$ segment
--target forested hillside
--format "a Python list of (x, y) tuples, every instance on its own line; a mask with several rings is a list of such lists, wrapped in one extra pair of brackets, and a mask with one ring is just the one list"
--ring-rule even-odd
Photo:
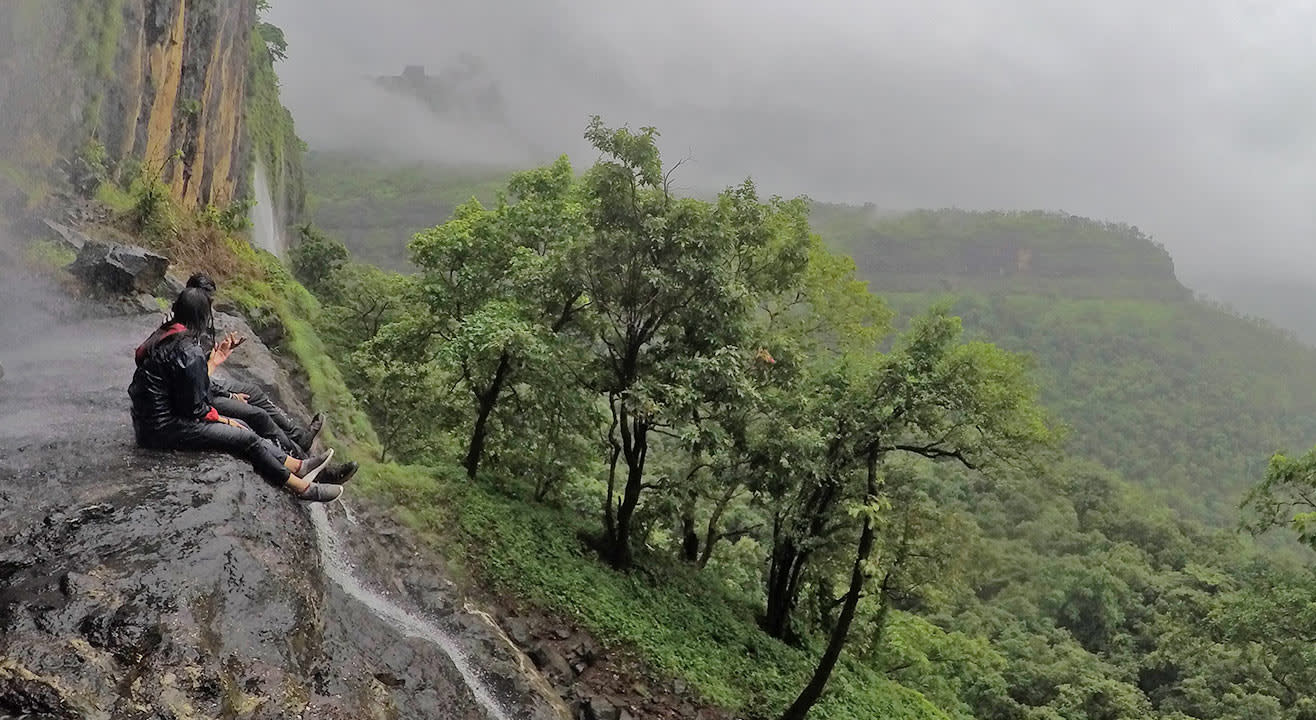
[[(1316, 585), (1290, 552), (1274, 558), (1235, 532), (1239, 498), (1262, 477), (1272, 449), (1309, 445), (1310, 405), (1292, 389), (1313, 375), (1311, 352), (1271, 328), (1194, 301), (1174, 277), (1170, 257), (1133, 228), (1044, 213), (923, 213), (883, 218), (869, 209), (812, 206), (811, 226), (832, 246), (855, 255), (858, 267), (800, 234), (808, 204), (757, 198), (751, 186), (730, 189), (712, 203), (667, 197), (651, 138), (593, 128), (603, 161), (580, 176), (564, 163), (515, 176), (492, 205), (465, 204), (410, 242), (410, 277), (359, 265), (334, 237), (309, 229), (292, 265), (324, 305), (320, 326), (377, 429), (381, 454), (438, 468), (420, 475), (400, 468), (367, 481), (418, 526), (470, 551), (471, 570), (497, 591), (576, 622), (724, 707), (751, 717), (796, 717), (824, 667), (830, 676), (810, 717), (1103, 718), (1305, 718), (1313, 706), (1309, 598)], [(1029, 388), (1069, 431), (1054, 437)], [(1304, 478), (1296, 471), (1276, 478), (1277, 498)], [(757, 298), (749, 315), (725, 291)], [(1283, 510), (1267, 506), (1267, 522), (1287, 523)], [(635, 245), (638, 228), (668, 228)], [(618, 201), (629, 186), (644, 200)]]
[[(1316, 386), (1316, 352), (1265, 320), (1241, 317), (1218, 305), (1198, 300), (1176, 279), (1169, 253), (1133, 226), (1098, 222), (1061, 213), (934, 211), (883, 214), (875, 209), (814, 203), (810, 220), (825, 242), (855, 259), (861, 276), (897, 310), (912, 314), (936, 301), (949, 299), (970, 334), (1034, 356), (1044, 402), (1070, 428), (1071, 450), (1117, 471), (1171, 506), (1225, 528), (1236, 523), (1238, 502), (1264, 471), (1266, 459), (1276, 450), (1306, 447), (1316, 435), (1316, 395), (1293, 390)], [(419, 167), (398, 170), (346, 155), (311, 155), (311, 179), (316, 223), (346, 243), (359, 260), (392, 269), (408, 268), (404, 243), (418, 230), (470, 196), (490, 200), (498, 190), (497, 175)]]
[(435, 224), (436, 219), (449, 216), (457, 206), (474, 196), (490, 202), (508, 173), (491, 170), (444, 168), (422, 165), (399, 167), (350, 153), (309, 152), (306, 158), (309, 202), (315, 225), (342, 241), (360, 261), (392, 270), (404, 271), (411, 269), (405, 246), (414, 234)]
[[(765, 195), (750, 181), (698, 198), (676, 192), (655, 131), (590, 122), (584, 131), (596, 159), (509, 172), (386, 166), (337, 153), (311, 156), (306, 180), (314, 220), (282, 260), (247, 243), (250, 165), (268, 165), (291, 218), (302, 215), (301, 144), (279, 99), (274, 63), (288, 50), (281, 30), (258, 19), (267, 2), (234, 0), (226, 16), (175, 1), (147, 67), (174, 67), (179, 83), (150, 80), (87, 101), (69, 138), (0, 171), (16, 187), (40, 180), (5, 204), (31, 208), (65, 195), (93, 211), (87, 229), (167, 253), (178, 271), (204, 270), (220, 283), (222, 306), (236, 308), (295, 366), (314, 406), (331, 418), (320, 439), (362, 464), (349, 491), (419, 532), (455, 576), (506, 613), (546, 617), (572, 658), (505, 628), (579, 717), (619, 717), (665, 694), (667, 716), (799, 720), (1142, 720), (1311, 720), (1316, 717), (1316, 583), (1304, 545), (1316, 546), (1316, 454), (1297, 455), (1316, 438), (1316, 403), (1304, 394), (1316, 376), (1316, 353), (1269, 326), (1197, 301), (1175, 278), (1171, 256), (1134, 227), (1054, 213), (930, 211), (896, 214)], [(26, 0), (0, 8), (0, 18), (30, 28), (78, 27), (76, 48), (99, 51), (79, 78), (104, 80), (145, 53), (115, 19), (145, 5), (79, 2), (64, 9)], [(209, 65), (174, 61), (221, 16), (241, 71), (218, 99), (193, 95)], [(194, 674), (190, 681), (234, 718), (265, 712), (240, 685)], [(34, 235), (20, 257), (34, 272), (65, 280), (68, 248)], [(102, 108), (124, 98), (146, 109), (146, 154)], [(0, 656), (4, 706), (30, 710), (29, 672)], [(386, 673), (358, 702), (388, 714), (387, 687), (427, 692), (424, 678)], [(41, 54), (0, 53), (0, 66), (29, 72), (61, 57), (55, 34), (43, 34)], [(31, 605), (48, 614), (47, 597), (88, 591), (81, 573), (57, 575)], [(1280, 552), (1234, 530), (1241, 520), (1254, 530), (1285, 528)], [(570, 694), (592, 672), (608, 704)], [(42, 95), (19, 131), (37, 128), (54, 95)], [(402, 585), (441, 585), (414, 563)], [(165, 685), (193, 665), (158, 666)], [(299, 702), (302, 688), (257, 688)], [(393, 534), (381, 517), (358, 530)], [(215, 135), (223, 147), (188, 145)], [(20, 557), (9, 569), (43, 568)], [(134, 659), (119, 652), (102, 669)]]
[(1219, 306), (1194, 299), (1175, 279), (1169, 255), (1134, 228), (1051, 213), (978, 213), (933, 210), (881, 218), (857, 208), (826, 207), (816, 215), (818, 229), (839, 248), (855, 256), (864, 277), (897, 307), (912, 311), (947, 296), (971, 333), (1035, 357), (1045, 403), (1071, 427), (1070, 446), (1077, 455), (1096, 460), (1175, 507), (1221, 526), (1233, 526), (1242, 495), (1256, 483), (1273, 451), (1308, 447), (1316, 436), (1316, 396), (1303, 390), (1316, 382), (1316, 351), (1269, 323), (1234, 314)]

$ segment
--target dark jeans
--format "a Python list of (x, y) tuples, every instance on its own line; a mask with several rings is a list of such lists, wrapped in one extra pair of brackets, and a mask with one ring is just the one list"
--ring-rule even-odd
[(288, 456), (271, 441), (261, 437), (251, 430), (216, 422), (174, 420), (164, 428), (148, 434), (138, 433), (139, 444), (159, 449), (208, 450), (224, 452), (248, 460), (260, 476), (272, 485), (283, 487), (291, 473), (283, 464)]
[[(233, 394), (243, 394), (248, 396), (248, 403), (264, 411), (269, 417), (287, 436), (300, 449), (307, 453), (313, 440), (308, 429), (299, 422), (292, 419), (258, 386), (226, 378), (211, 377), (212, 396), (218, 397)], [(224, 415), (226, 413), (216, 405), (215, 406)]]
[(222, 416), (242, 421), (261, 437), (271, 440), (287, 453), (299, 458), (305, 457), (301, 448), (277, 425), (266, 411), (252, 404), (230, 397), (222, 397), (217, 395), (211, 398), (212, 405)]

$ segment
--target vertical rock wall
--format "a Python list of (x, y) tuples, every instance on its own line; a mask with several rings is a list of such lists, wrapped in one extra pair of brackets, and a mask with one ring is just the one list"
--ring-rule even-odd
[(255, 0), (7, 0), (0, 2), (0, 175), (50, 172), (60, 158), (68, 158), (90, 139), (101, 141), (114, 161), (133, 157), (150, 169), (158, 169), (184, 207), (226, 205), (248, 193), (252, 151), (246, 116), (256, 18)]

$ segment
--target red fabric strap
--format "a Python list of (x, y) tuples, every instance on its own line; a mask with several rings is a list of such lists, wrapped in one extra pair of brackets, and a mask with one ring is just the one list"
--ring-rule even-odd
[(136, 348), (135, 353), (135, 360), (139, 366), (142, 362), (150, 346), (154, 345), (175, 334), (182, 332), (186, 329), (182, 324), (174, 323), (168, 327), (157, 337), (153, 336)]

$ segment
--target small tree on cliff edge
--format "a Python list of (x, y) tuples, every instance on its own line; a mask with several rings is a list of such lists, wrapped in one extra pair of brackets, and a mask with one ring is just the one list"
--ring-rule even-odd
[[(686, 420), (691, 398), (700, 397), (700, 383), (725, 384), (709, 366), (725, 361), (729, 376), (758, 298), (798, 282), (806, 265), (810, 237), (804, 200), (760, 202), (751, 182), (724, 191), (714, 203), (673, 197), (667, 179), (676, 166), (664, 170), (656, 143), (656, 129), (610, 129), (595, 116), (584, 135), (602, 155), (583, 181), (593, 239), (584, 266), (600, 392), (606, 396), (611, 415), (609, 472), (605, 517), (607, 558), (617, 568), (630, 566), (634, 515), (645, 487), (645, 468), (652, 434)], [(625, 465), (618, 498), (618, 460)]]
[[(870, 559), (881, 524), (906, 513), (897, 503), (908, 500), (907, 496), (884, 492), (884, 461), (892, 452), (957, 462), (972, 470), (995, 463), (1019, 463), (1053, 441), (1024, 359), (985, 343), (960, 343), (961, 322), (939, 308), (915, 323), (892, 354), (875, 362), (871, 371), (861, 370), (846, 378), (851, 391), (836, 396), (850, 399), (843, 411), (851, 417), (843, 437), (833, 438), (849, 451), (856, 467), (846, 476), (862, 485), (862, 501), (851, 510), (862, 520), (848, 586), (822, 658), (808, 683), (781, 720), (803, 720), (820, 697), (846, 643), (861, 598), (872, 577)], [(888, 593), (891, 588), (878, 586), (877, 593)], [(883, 583), (889, 583), (892, 575), (885, 574)]]

